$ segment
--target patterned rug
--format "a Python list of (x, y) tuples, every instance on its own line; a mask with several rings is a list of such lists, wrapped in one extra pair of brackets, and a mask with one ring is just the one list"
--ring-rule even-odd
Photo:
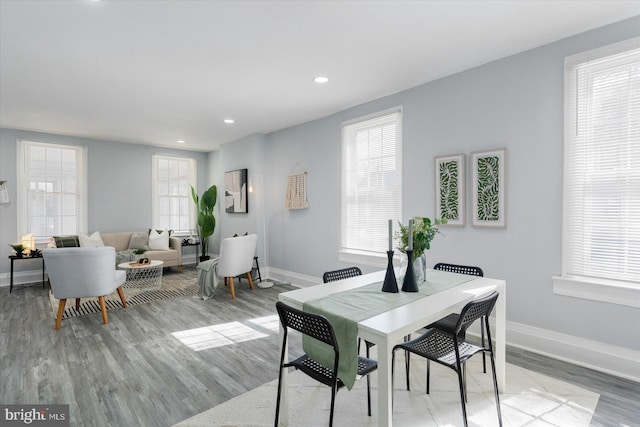
[[(157, 290), (142, 290), (130, 288), (123, 288), (128, 307), (131, 306), (185, 296), (198, 295), (197, 270), (192, 266), (182, 268), (184, 272), (180, 273), (173, 268), (168, 269), (164, 269), (161, 288)], [(97, 298), (82, 298), (79, 311), (75, 309), (75, 299), (67, 300), (63, 318), (66, 319), (100, 312), (100, 306)], [(117, 292), (104, 296), (107, 310), (121, 309), (123, 307)], [(49, 293), (53, 317), (57, 316), (59, 300), (54, 297), (51, 291)]]

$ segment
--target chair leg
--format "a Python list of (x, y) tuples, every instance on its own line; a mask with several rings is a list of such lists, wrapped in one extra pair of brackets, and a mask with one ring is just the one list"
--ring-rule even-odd
[(249, 272), (245, 274), (247, 274), (247, 276), (251, 290), (254, 290), (254, 286), (253, 281), (251, 275), (251, 273)]
[(75, 310), (78, 311), (79, 311), (80, 305), (80, 300), (81, 300), (80, 298), (76, 298), (75, 301)]
[[(409, 392), (410, 389), (410, 374), (409, 376), (410, 370), (410, 352), (405, 350), (405, 362), (406, 382), (406, 387)], [(405, 343), (411, 339), (411, 335), (407, 335), (403, 338)]]
[[(481, 328), (481, 344), (483, 348), (487, 348), (485, 346), (485, 331), (484, 324), (481, 320), (480, 324)], [(486, 366), (486, 355), (484, 351), (482, 352), (483, 366), (483, 373), (487, 373)]]
[(462, 409), (463, 421), (465, 427), (468, 427), (467, 417), (466, 410), (466, 405), (465, 390), (462, 373), (462, 369), (458, 356), (457, 366), (457, 370), (458, 378), (460, 393), (461, 405)]
[(234, 278), (233, 277), (229, 277), (229, 285), (231, 293), (232, 299), (235, 299), (234, 280)]
[(498, 414), (499, 426), (502, 427), (502, 421), (500, 404), (499, 397), (498, 387), (496, 374), (494, 357), (492, 352), (490, 352), (490, 361), (492, 369), (494, 388), (494, 393), (496, 401), (497, 412)]
[(426, 374), (426, 394), (429, 394), (430, 390), (430, 361), (431, 360), (427, 359)]
[(99, 303), (101, 310), (103, 321), (104, 324), (108, 324), (108, 318), (105, 301), (104, 296), (99, 296), (98, 299), (99, 299)]
[(117, 290), (119, 296), (121, 300), (123, 307), (126, 308), (127, 306), (127, 304), (124, 293), (121, 287), (118, 287)]
[(64, 310), (66, 305), (66, 299), (60, 299), (59, 304), (57, 316), (55, 324), (55, 330), (57, 330), (60, 328), (63, 314), (64, 314)]
[(334, 414), (335, 400), (337, 389), (337, 385), (335, 384), (331, 387), (332, 391), (331, 404), (330, 412), (330, 416), (329, 427), (333, 427), (333, 420)]
[[(367, 385), (367, 398), (368, 412), (368, 416), (371, 416), (371, 405), (370, 384), (370, 375), (366, 375)], [(365, 344), (366, 350), (366, 357), (370, 359), (370, 349), (369, 345)]]
[(183, 267), (184, 266), (180, 265), (178, 267), (179, 272), (182, 273), (183, 273)]

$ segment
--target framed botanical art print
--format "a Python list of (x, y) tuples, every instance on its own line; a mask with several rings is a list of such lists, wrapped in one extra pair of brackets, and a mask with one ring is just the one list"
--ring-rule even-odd
[(458, 154), (454, 155), (435, 157), (435, 205), (436, 209), (435, 218), (447, 218), (447, 225), (461, 226), (465, 226), (465, 187), (464, 189), (465, 177), (464, 154)]
[(246, 168), (233, 171), (225, 172), (225, 213), (248, 213), (248, 198), (247, 200), (248, 172)]
[(506, 149), (496, 149), (496, 150), (477, 152), (471, 153), (472, 185), (472, 226), (499, 227), (506, 227), (506, 203), (505, 199), (506, 187)]

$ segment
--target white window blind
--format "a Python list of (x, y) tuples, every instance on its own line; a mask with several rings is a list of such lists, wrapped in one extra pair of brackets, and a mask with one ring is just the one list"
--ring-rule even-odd
[(342, 251), (354, 251), (374, 253), (385, 253), (388, 249), (388, 220), (392, 218), (395, 225), (401, 218), (402, 193), (401, 176), (402, 143), (401, 132), (401, 111), (397, 109), (391, 113), (387, 112), (377, 117), (343, 125), (342, 158), (342, 208), (341, 241)]
[(19, 140), (17, 153), (18, 171), (17, 183), (18, 187), (18, 235), (34, 233), (37, 243), (45, 243), (51, 236), (76, 234), (87, 231), (87, 196), (86, 147), (45, 143)]
[(153, 155), (153, 184), (152, 188), (153, 194), (152, 200), (153, 204), (153, 227), (157, 229), (165, 229), (172, 230), (174, 234), (188, 235), (191, 229), (195, 228), (195, 205), (191, 196), (190, 185), (196, 188), (196, 164), (195, 159)]
[(565, 65), (565, 151), (564, 170), (565, 176), (563, 220), (563, 276), (583, 278), (588, 281), (602, 281), (640, 288), (640, 38), (566, 58)]

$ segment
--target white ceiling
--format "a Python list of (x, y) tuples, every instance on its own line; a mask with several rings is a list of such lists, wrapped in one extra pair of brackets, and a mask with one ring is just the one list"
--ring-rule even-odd
[[(266, 133), (335, 113), (348, 107), (400, 91), (519, 52), (640, 14), (640, 0), (498, 1), (170, 1), (24, 1), (0, 0), (0, 127), (12, 128), (211, 152), (223, 143), (256, 133)], [(313, 82), (313, 76), (326, 74), (331, 80), (322, 86)], [(237, 121), (232, 126), (222, 123), (229, 116)], [(179, 138), (187, 144), (177, 145)]]

